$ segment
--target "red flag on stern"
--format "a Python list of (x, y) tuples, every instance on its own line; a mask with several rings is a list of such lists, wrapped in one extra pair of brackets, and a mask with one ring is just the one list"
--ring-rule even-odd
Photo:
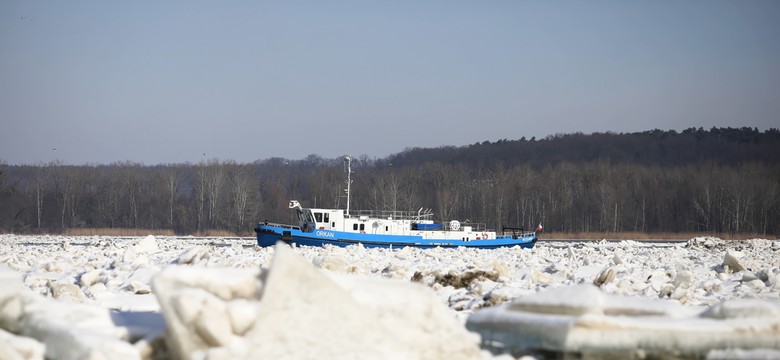
[(543, 230), (542, 223), (539, 223), (538, 228), (537, 226), (537, 231), (540, 232)]

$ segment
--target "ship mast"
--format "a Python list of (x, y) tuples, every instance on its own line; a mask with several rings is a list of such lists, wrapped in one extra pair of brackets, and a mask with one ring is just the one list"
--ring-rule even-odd
[(350, 202), (350, 198), (351, 176), (351, 160), (352, 160), (350, 156), (344, 156), (344, 159), (347, 163), (347, 179), (346, 184), (347, 182), (346, 195), (347, 199), (346, 208), (346, 214), (348, 218), (349, 216)]

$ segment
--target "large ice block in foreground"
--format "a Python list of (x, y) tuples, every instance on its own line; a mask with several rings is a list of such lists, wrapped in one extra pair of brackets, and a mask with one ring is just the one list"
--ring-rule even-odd
[(278, 359), (337, 358), (362, 359), (482, 359), (477, 336), (468, 332), (431, 290), (419, 284), (383, 279), (367, 279), (319, 270), (299, 256), (288, 245), (277, 245), (271, 267), (262, 274), (249, 270), (223, 269), (205, 269), (173, 266), (161, 272), (152, 283), (168, 325), (169, 350), (173, 358), (237, 359), (244, 358)]
[(494, 350), (517, 354), (540, 352), (553, 352), (588, 357), (612, 357), (629, 358), (660, 357), (703, 357), (714, 349), (780, 349), (780, 300), (743, 299), (727, 301), (706, 309), (683, 306), (673, 301), (656, 299), (626, 297), (606, 294), (591, 285), (575, 285), (553, 289), (522, 297), (496, 307), (478, 311), (470, 316), (467, 322), (467, 328), (482, 335), (483, 345)]

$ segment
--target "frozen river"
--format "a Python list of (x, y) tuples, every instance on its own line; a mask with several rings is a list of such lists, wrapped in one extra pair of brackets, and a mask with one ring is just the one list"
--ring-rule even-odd
[[(736, 299), (759, 299), (774, 301), (780, 297), (780, 243), (763, 239), (728, 241), (712, 238), (697, 238), (685, 241), (541, 241), (532, 249), (509, 248), (489, 250), (473, 249), (367, 249), (359, 246), (292, 249), (291, 253), (327, 276), (350, 279), (387, 280), (423, 284), (462, 326), (473, 313), (547, 290), (581, 284), (594, 284), (605, 295), (646, 298), (702, 310), (724, 301)], [(84, 237), (0, 235), (0, 273), (4, 279), (17, 279), (28, 294), (22, 303), (47, 302), (51, 307), (81, 305), (115, 314), (161, 314), (160, 294), (155, 291), (154, 278), (168, 267), (187, 267), (192, 274), (229, 269), (246, 273), (269, 272), (277, 249), (257, 247), (253, 238), (135, 237)], [(47, 357), (52, 354), (51, 336), (42, 338), (39, 332), (10, 327), (8, 304), (15, 290), (4, 280), (0, 294), (6, 296), (4, 312), (6, 337), (13, 338), (17, 350), (28, 347), (32, 357), (44, 350), (34, 344), (45, 344)], [(163, 325), (148, 324), (137, 328), (121, 339), (139, 352), (139, 359), (161, 355)], [(263, 298), (259, 290), (255, 300)]]

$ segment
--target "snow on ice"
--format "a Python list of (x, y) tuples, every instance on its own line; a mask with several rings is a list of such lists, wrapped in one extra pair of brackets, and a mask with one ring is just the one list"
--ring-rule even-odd
[(253, 240), (156, 237), (128, 238), (0, 235), (0, 359), (152, 359), (183, 358), (206, 359), (271, 358), (479, 359), (498, 357), (543, 357), (547, 354), (573, 354), (577, 356), (729, 358), (780, 357), (780, 243), (768, 240), (726, 241), (714, 238), (697, 238), (677, 243), (605, 242), (538, 243), (534, 249), (367, 249), (360, 246), (313, 248), (259, 248)]

